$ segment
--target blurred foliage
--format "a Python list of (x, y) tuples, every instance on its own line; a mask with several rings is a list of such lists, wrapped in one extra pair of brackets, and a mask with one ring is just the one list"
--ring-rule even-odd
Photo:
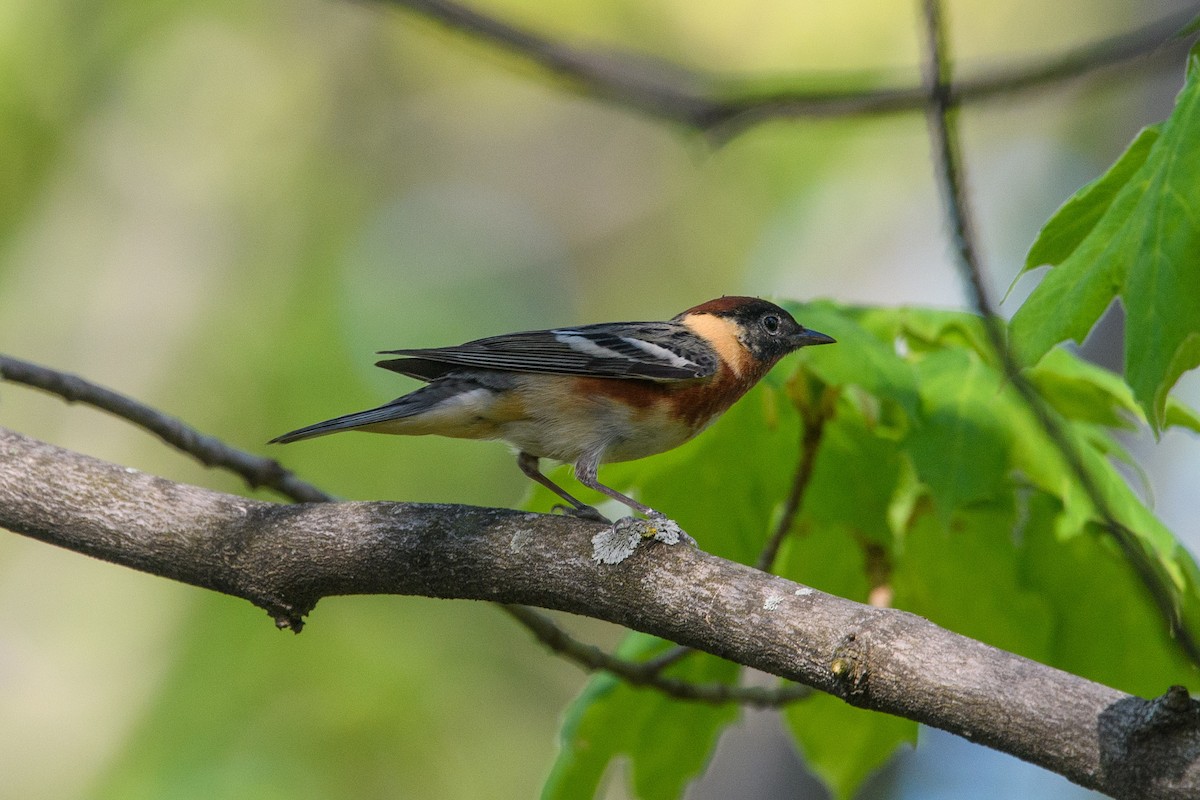
[[(192, 611), (189, 629), (176, 654), (177, 666), (159, 689), (159, 698), (126, 746), (127, 756), (113, 761), (94, 789), (94, 796), (120, 798), (198, 798), (227, 797), (300, 798), (427, 796), (484, 796), (500, 788), (513, 795), (532, 794), (540, 775), (538, 758), (502, 756), (491, 744), (504, 736), (531, 743), (535, 752), (546, 752), (538, 739), (557, 711), (544, 702), (546, 688), (561, 696), (564, 686), (553, 663), (529, 671), (518, 654), (507, 655), (520, 630), (496, 622), (504, 617), (481, 603), (469, 615), (444, 603), (394, 598), (324, 601), (317, 626), (302, 636), (272, 635), (261, 618), (230, 599), (207, 595)], [(412, 645), (440, 641), (438, 648), (414, 655)], [(456, 630), (454, 636), (438, 637), (447, 627)], [(489, 708), (489, 723), (478, 711)]]
[[(261, 3), (10, 0), (0, 7), (0, 342), (12, 354), (90, 377), (154, 405), (238, 446), (270, 454), (342, 497), (514, 505), (527, 486), (502, 446), (350, 435), (268, 452), (263, 442), (297, 425), (377, 403), (414, 385), (371, 367), (375, 349), (448, 343), (509, 330), (613, 319), (659, 318), (721, 293), (835, 297), (844, 302), (960, 304), (944, 251), (920, 116), (761, 126), (722, 146), (565, 92), (517, 60), (381, 5), (307, 0)], [(553, 763), (558, 714), (583, 679), (486, 606), (383, 597), (324, 601), (301, 638), (276, 634), (258, 610), (10, 536), (0, 538), (0, 793), (24, 798), (532, 796)], [(714, 553), (751, 562), (775, 519), (794, 467), (804, 386), (844, 386), (802, 514), (778, 564), (787, 575), (860, 600), (873, 589), (865, 553), (886, 554), (897, 602), (955, 628), (1126, 688), (1153, 690), (1184, 667), (1077, 491), (1047, 485), (1056, 466), (1031, 444), (1005, 440), (1028, 424), (978, 346), (978, 327), (966, 316), (811, 306), (806, 323), (829, 326), (843, 344), (794, 361), (696, 442), (656, 458), (604, 470), (670, 511)], [(861, 0), (832, 4), (495, 0), (478, 6), (575, 42), (602, 42), (736, 75), (851, 70), (856, 84), (917, 79), (913, 8)], [(1054, 201), (1098, 169), (1155, 104), (1142, 83), (1111, 80), (1075, 91), (964, 111), (978, 198), (1003, 284)], [(561, 794), (601, 781), (613, 756), (631, 758), (632, 792), (670, 797), (702, 771), (735, 710), (695, 708), (598, 678), (568, 710), (564, 748), (547, 785)], [(1157, 13), (1142, 3), (971, 1), (952, 8), (954, 52), (975, 64), (1061, 51)], [(0, 423), (96, 456), (221, 490), (246, 491), (232, 476), (211, 473), (120, 422), (0, 385)], [(817, 771), (843, 795), (914, 730), (820, 697), (788, 709), (785, 722)], [(1091, 467), (1113, 477), (1105, 454), (1122, 455), (1108, 428), (1137, 419), (1145, 394), (1054, 350), (1029, 373), (1095, 455)], [(1116, 477), (1109, 487), (1190, 605), (1191, 563)], [(700, 656), (675, 666), (675, 674), (732, 681), (738, 670)], [(612, 643), (612, 627), (575, 620), (585, 638)], [(1167, 402), (1165, 424), (1195, 422), (1186, 407)], [(641, 656), (663, 645), (634, 636), (623, 647)], [(911, 352), (896, 354), (887, 335), (902, 329)], [(975, 600), (953, 608), (939, 600), (957, 592)], [(980, 409), (994, 391), (1000, 420)], [(1114, 631), (1137, 632), (1113, 653)], [(1018, 492), (1011, 469), (1031, 468)]]

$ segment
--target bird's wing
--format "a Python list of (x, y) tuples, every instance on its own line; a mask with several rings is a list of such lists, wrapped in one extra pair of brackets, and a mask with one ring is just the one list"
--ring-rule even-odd
[(428, 381), (461, 367), (524, 372), (669, 381), (703, 378), (715, 374), (719, 358), (711, 345), (678, 322), (636, 322), (591, 325), (579, 327), (517, 333), (481, 339), (455, 347), (382, 351), (382, 354), (407, 356), (378, 362), (378, 366)]

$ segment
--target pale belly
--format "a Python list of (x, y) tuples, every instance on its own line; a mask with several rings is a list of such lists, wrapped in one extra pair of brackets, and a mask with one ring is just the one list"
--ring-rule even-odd
[(521, 392), (523, 412), (519, 417), (501, 422), (496, 426), (497, 437), (532, 455), (568, 462), (599, 453), (601, 462), (634, 460), (666, 451), (684, 443), (706, 426), (693, 427), (670, 417), (662, 407), (649, 406), (637, 408), (604, 395), (573, 395), (572, 402), (563, 402), (564, 397), (553, 390), (571, 388), (570, 378), (561, 382), (539, 382), (536, 392)]
[(684, 443), (696, 433), (682, 424), (648, 419), (633, 419), (622, 409), (616, 409), (593, 416), (570, 418), (556, 417), (553, 421), (532, 417), (499, 425), (496, 438), (501, 438), (523, 451), (539, 457), (572, 462), (592, 453), (599, 453), (601, 462), (609, 462), (633, 460), (667, 451)]

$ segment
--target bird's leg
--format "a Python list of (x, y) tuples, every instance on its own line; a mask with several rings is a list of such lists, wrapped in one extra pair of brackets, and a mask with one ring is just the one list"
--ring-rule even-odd
[(598, 481), (598, 457), (586, 457), (579, 460), (575, 465), (575, 475), (579, 482), (591, 489), (598, 491), (636, 511), (641, 513), (650, 518), (667, 518), (663, 514), (603, 484)]
[(671, 545), (682, 543), (696, 546), (696, 542), (676, 523), (661, 513), (599, 482), (598, 473), (599, 455), (583, 457), (575, 465), (575, 474), (580, 483), (606, 495), (645, 515), (648, 520), (639, 520), (633, 517), (626, 517), (619, 520), (609, 529), (593, 536), (593, 557), (597, 562), (614, 564), (623, 561), (632, 554), (641, 540), (652, 539)]
[(561, 509), (566, 513), (570, 515), (602, 522), (611, 522), (596, 509), (583, 503), (568, 493), (541, 472), (539, 468), (539, 458), (528, 453), (520, 452), (518, 458), (518, 464), (521, 470), (526, 476), (545, 487), (570, 504), (570, 508), (556, 505), (556, 509)]

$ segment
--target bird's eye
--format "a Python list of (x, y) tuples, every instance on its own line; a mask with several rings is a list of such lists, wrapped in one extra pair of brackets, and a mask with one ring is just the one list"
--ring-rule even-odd
[(763, 328), (768, 334), (773, 336), (779, 334), (781, 327), (781, 320), (779, 316), (774, 314), (768, 314), (761, 319), (761, 324)]

